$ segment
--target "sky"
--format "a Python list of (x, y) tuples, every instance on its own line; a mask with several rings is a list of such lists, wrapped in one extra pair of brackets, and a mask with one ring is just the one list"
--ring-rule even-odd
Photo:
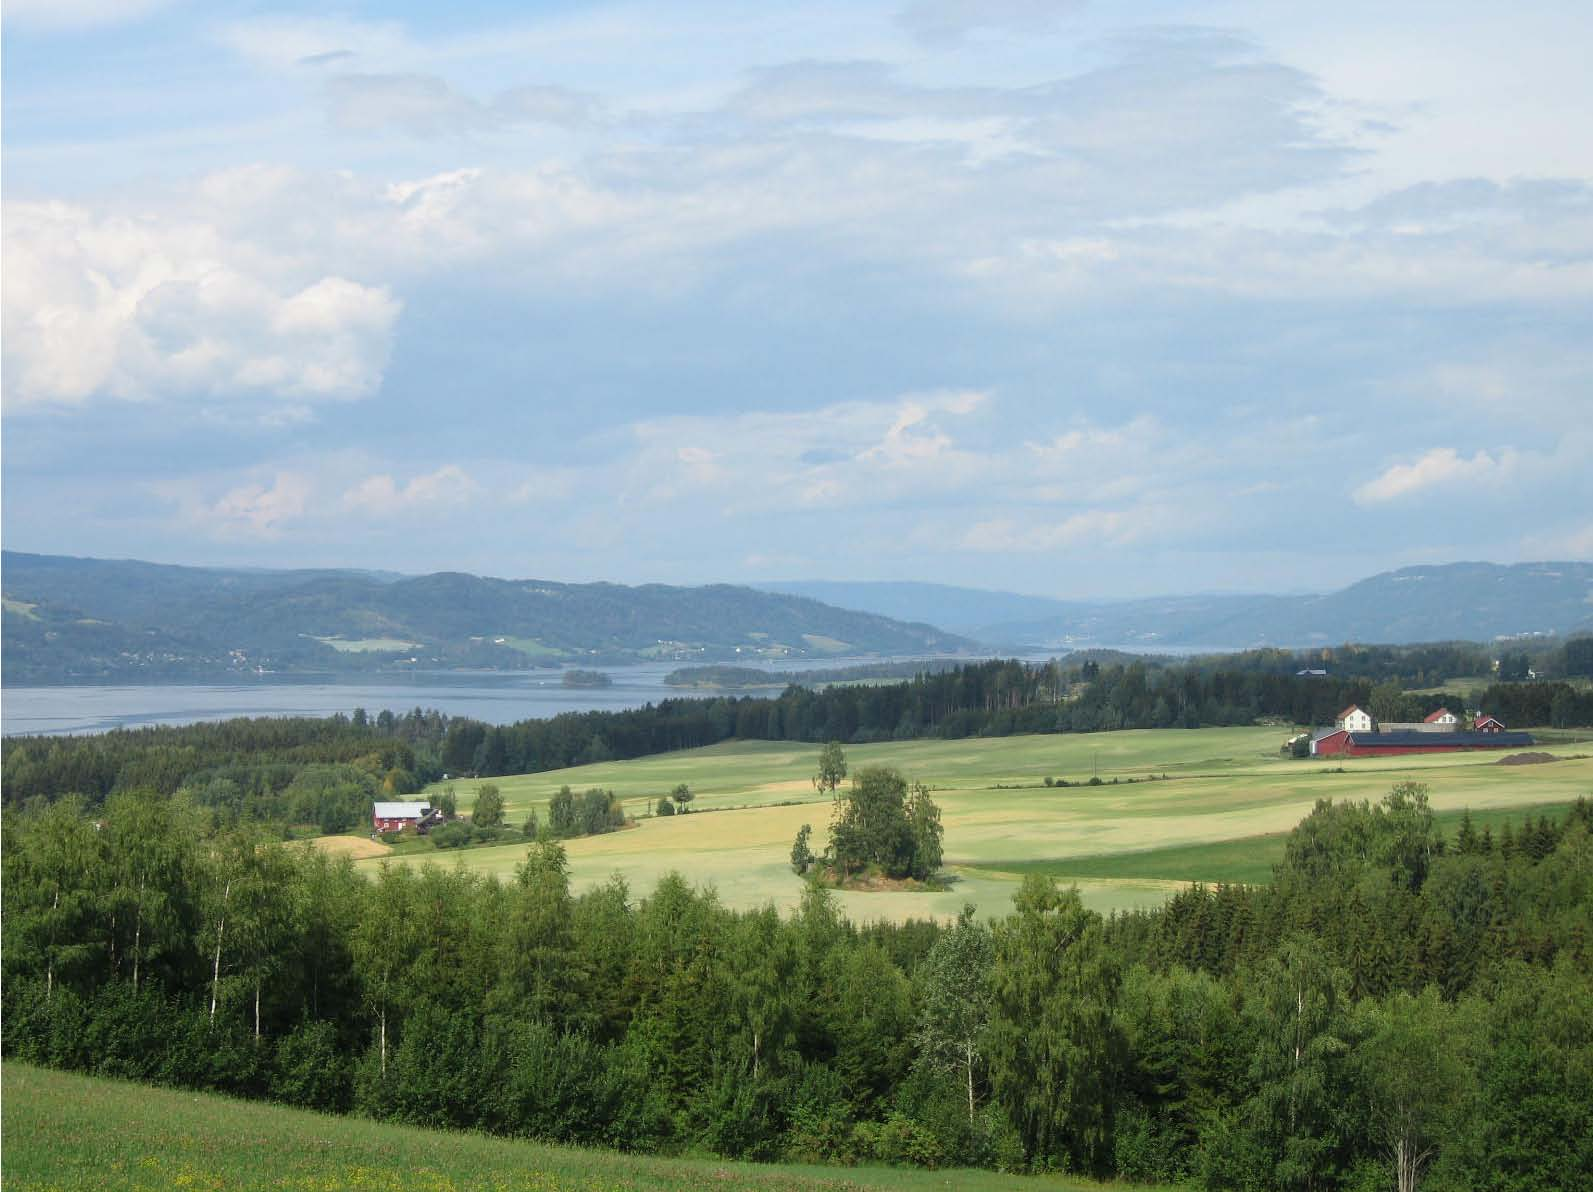
[(1080, 599), (1200, 591), (1312, 591), (1411, 563), (1593, 559), (1593, 4), (1341, 0), (1330, 6), (1211, 0), (893, 0), (889, 3), (259, 3), (228, 0), (6, 0), (3, 34), (2, 536), (7, 549), (216, 565), (340, 566), (634, 583), (913, 579)]

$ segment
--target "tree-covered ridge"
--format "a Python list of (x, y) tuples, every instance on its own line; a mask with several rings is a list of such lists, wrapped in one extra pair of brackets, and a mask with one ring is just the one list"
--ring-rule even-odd
[(711, 660), (761, 656), (954, 652), (973, 643), (932, 628), (733, 585), (686, 587), (493, 579), (452, 572), (407, 578), (348, 571), (267, 572), (218, 570), (5, 552), (5, 644), (9, 681), (51, 683), (115, 678), (154, 681), (252, 672), (363, 671), (391, 664), (519, 669), (562, 659), (620, 663), (655, 657)]
[(574, 897), (560, 846), (538, 843), (506, 884), (444, 867), (384, 868), (371, 881), (312, 849), (268, 843), (244, 829), (213, 830), (178, 799), (124, 792), (91, 817), (72, 799), (6, 814), (3, 1042), (5, 1057), (411, 1122), (652, 1152), (709, 1151), (727, 1156), (1056, 1168), (1215, 1188), (1507, 1187), (1579, 1187), (1593, 1179), (1593, 850), (1591, 806), (1499, 832), (1437, 835), (1421, 788), (1401, 787), (1377, 804), (1322, 804), (1294, 833), (1270, 887), (1194, 889), (1158, 911), (1104, 920), (1045, 878), (1026, 879), (1010, 913), (987, 921), (857, 926), (838, 916), (826, 891), (810, 886), (797, 913), (732, 912), (676, 875), (639, 894), (619, 880)]

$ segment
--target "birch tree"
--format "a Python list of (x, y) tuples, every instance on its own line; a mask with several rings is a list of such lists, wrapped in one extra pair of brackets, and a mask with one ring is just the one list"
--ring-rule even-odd
[(994, 949), (990, 931), (973, 920), (973, 906), (965, 907), (954, 929), (940, 936), (917, 971), (920, 1011), (914, 1039), (920, 1065), (939, 1073), (956, 1075), (965, 1092), (969, 1123), (973, 1123), (976, 1112), (976, 1087), (982, 1080), (987, 1058), (989, 1025), (993, 996), (991, 977)]

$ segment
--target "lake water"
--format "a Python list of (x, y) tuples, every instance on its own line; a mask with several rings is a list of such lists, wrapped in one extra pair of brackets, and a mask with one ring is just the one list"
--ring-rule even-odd
[[(362, 707), (373, 716), (385, 708), (400, 713), (419, 707), (499, 725), (575, 711), (628, 709), (670, 698), (712, 695), (711, 690), (666, 688), (663, 677), (684, 664), (674, 662), (603, 669), (613, 686), (597, 688), (564, 687), (557, 670), (504, 674), (443, 672), (332, 681), (288, 681), (273, 675), (257, 681), (207, 685), (189, 684), (77, 686), (6, 686), (0, 689), (0, 729), (5, 735), (80, 733), (157, 724), (175, 725), (248, 716), (325, 716)], [(816, 669), (886, 661), (878, 658), (839, 658), (759, 664), (770, 671)]]
[[(418, 706), (499, 725), (575, 711), (629, 709), (668, 698), (711, 696), (712, 690), (666, 688), (663, 677), (685, 664), (672, 662), (602, 669), (613, 681), (608, 688), (565, 688), (558, 670), (511, 673), (432, 672), (401, 676), (298, 681), (276, 676), (227, 684), (105, 685), (93, 686), (5, 686), (0, 689), (0, 731), (6, 735), (82, 733), (158, 724), (176, 725), (249, 716), (326, 716), (363, 707), (372, 716), (385, 709), (403, 713)], [(870, 657), (760, 661), (758, 666), (773, 672), (815, 670), (891, 661), (927, 661), (931, 659)], [(1018, 655), (1026, 661), (1045, 661), (1067, 650)], [(1188, 654), (1196, 650), (1161, 647), (1161, 652)], [(768, 690), (727, 694), (771, 694)]]

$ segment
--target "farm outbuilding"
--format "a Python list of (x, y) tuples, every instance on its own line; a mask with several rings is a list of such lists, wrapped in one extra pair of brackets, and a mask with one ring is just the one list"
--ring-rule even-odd
[(440, 821), (441, 815), (427, 802), (401, 802), (374, 802), (373, 807), (373, 829), (378, 832), (401, 832), (410, 827), (421, 833), (433, 823)]
[(1521, 732), (1375, 732), (1355, 733), (1339, 730), (1313, 740), (1312, 755), (1357, 757), (1376, 756), (1396, 756), (1419, 753), (1454, 752), (1477, 749), (1498, 749), (1526, 747), (1535, 744), (1532, 735)]

